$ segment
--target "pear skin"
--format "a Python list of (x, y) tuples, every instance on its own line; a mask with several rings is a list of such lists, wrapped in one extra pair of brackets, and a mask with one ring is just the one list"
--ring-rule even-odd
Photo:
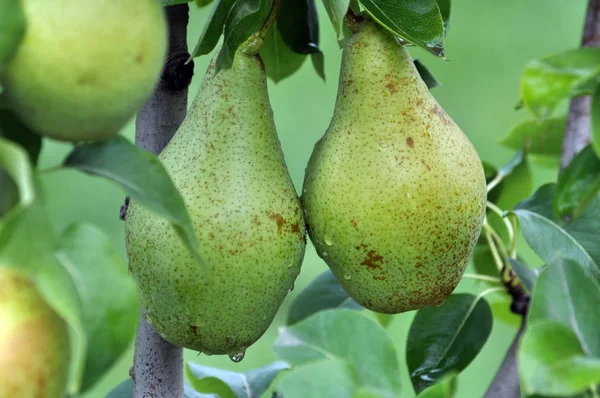
[(305, 248), (305, 227), (301, 204), (288, 173), (277, 135), (268, 96), (264, 66), (260, 57), (237, 51), (231, 69), (216, 72), (214, 59), (185, 119), (172, 140), (159, 156), (185, 201), (208, 268), (208, 277), (201, 277), (198, 266), (166, 221), (152, 214), (132, 200), (126, 218), (126, 238), (130, 270), (137, 283), (142, 303), (148, 319), (162, 337), (171, 343), (208, 354), (226, 354), (237, 358), (266, 331), (300, 271)]
[(2, 80), (9, 104), (22, 121), (38, 134), (65, 141), (106, 140), (117, 134), (149, 97), (160, 77), (167, 49), (167, 29), (163, 10), (158, 0), (101, 0), (89, 1), (67, 0), (20, 0), (26, 19), (26, 33), (14, 56), (8, 62)]
[(46, 302), (27, 275), (14, 269), (0, 267), (0, 397), (39, 398), (53, 398), (64, 397), (66, 393), (70, 355), (69, 334), (67, 325)]
[(481, 230), (486, 202), (486, 186), (482, 164), (470, 141), (430, 94), (420, 77), (405, 47), (399, 45), (391, 34), (372, 21), (364, 21), (349, 39), (344, 49), (335, 112), (327, 132), (316, 145), (305, 174), (303, 196), (309, 235), (317, 250), (348, 294), (360, 304), (374, 311), (384, 313), (398, 313), (442, 304), (459, 283)]

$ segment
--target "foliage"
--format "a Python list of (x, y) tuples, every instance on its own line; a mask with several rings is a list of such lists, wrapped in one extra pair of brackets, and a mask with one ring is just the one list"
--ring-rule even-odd
[[(418, 310), (407, 341), (406, 366), (398, 362), (391, 335), (384, 328), (392, 318), (366, 311), (347, 295), (329, 270), (319, 276), (292, 302), (285, 327), (281, 328), (273, 350), (281, 361), (242, 374), (188, 363), (187, 374), (186, 397), (247, 397), (270, 391), (285, 397), (398, 397), (401, 393), (399, 372), (409, 372), (414, 390), (422, 397), (453, 397), (456, 378), (484, 347), (495, 320), (484, 296), (493, 291), (531, 296), (527, 326), (518, 354), (521, 385), (525, 394), (540, 396), (570, 396), (598, 390), (600, 383), (600, 342), (598, 338), (600, 287), (600, 246), (596, 240), (600, 225), (600, 96), (597, 84), (600, 73), (600, 49), (583, 47), (528, 62), (520, 81), (521, 103), (532, 115), (511, 128), (501, 143), (516, 154), (503, 168), (485, 162), (489, 201), (486, 221), (472, 260), (477, 277), (499, 286), (476, 295), (452, 294), (443, 306)], [(37, 160), (42, 144), (41, 138), (30, 131), (3, 105), (0, 86), (0, 185), (3, 195), (13, 195), (14, 200), (0, 202), (0, 266), (19, 268), (29, 273), (48, 302), (69, 324), (73, 343), (70, 393), (77, 394), (90, 388), (120, 356), (132, 339), (137, 303), (123, 260), (102, 231), (88, 224), (73, 225), (60, 235), (52, 228), (38, 184)], [(224, 37), (216, 67), (229, 68), (236, 51), (253, 37), (262, 40), (261, 54), (269, 77), (276, 83), (296, 73), (309, 55), (317, 73), (324, 78), (323, 54), (319, 47), (319, 26), (315, 0), (285, 0), (273, 28), (262, 31), (275, 2), (271, 0), (197, 0), (195, 4), (212, 8), (191, 57), (209, 54)], [(104, 143), (79, 143), (53, 172), (68, 168), (111, 179), (132, 197), (169, 221), (203, 267), (202, 256), (182, 199), (158, 159), (118, 137)], [(343, 44), (351, 33), (344, 21), (349, 10), (370, 16), (404, 42), (416, 45), (435, 55), (444, 56), (444, 39), (450, 25), (450, 0), (322, 0), (338, 41)], [(538, 156), (559, 162), (567, 116), (554, 114), (565, 99), (592, 94), (591, 145), (582, 150), (554, 183), (541, 186), (533, 193), (530, 162)], [(18, 1), (0, 0), (0, 71), (18, 47), (27, 25)], [(519, 256), (520, 235), (546, 265), (534, 269)], [(131, 384), (128, 380), (110, 393), (109, 397), (131, 397)], [(430, 89), (438, 83), (422, 63), (415, 63)], [(107, 297), (103, 285), (119, 291), (118, 297)], [(162, 0), (165, 6), (189, 2), (185, 0)]]

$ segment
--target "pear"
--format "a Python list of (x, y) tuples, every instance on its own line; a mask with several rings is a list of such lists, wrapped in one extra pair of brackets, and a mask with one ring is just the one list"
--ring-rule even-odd
[(45, 301), (27, 275), (18, 270), (0, 267), (0, 397), (39, 398), (56, 398), (65, 396), (67, 383), (70, 353), (68, 328), (66, 324)]
[(99, 0), (91, 1), (69, 0), (20, 0), (26, 19), (26, 33), (15, 55), (8, 62), (2, 80), (9, 105), (27, 125), (39, 134), (61, 140), (72, 141), (105, 140), (115, 135), (145, 102), (153, 90), (160, 76), (167, 46), (167, 29), (163, 11), (158, 0)]
[(208, 354), (229, 354), (235, 362), (241, 359), (246, 348), (255, 342), (267, 329), (299, 273), (306, 242), (304, 219), (300, 201), (288, 173), (277, 135), (267, 91), (265, 70), (260, 56), (237, 50), (231, 69), (216, 71), (214, 58), (184, 121), (169, 144), (159, 156), (185, 202), (202, 250), (209, 277), (201, 277), (198, 266), (166, 221), (152, 214), (133, 201), (129, 205), (126, 218), (126, 240), (130, 270), (138, 285), (141, 302), (147, 313), (147, 318), (162, 337), (171, 343)]
[(384, 313), (398, 313), (442, 304), (457, 285), (463, 274), (482, 227), (486, 200), (485, 178), (481, 162), (471, 143), (431, 95), (418, 73), (405, 47), (399, 45), (391, 34), (371, 20), (360, 23), (344, 47), (337, 101), (330, 127), (315, 147), (305, 174), (303, 196), (309, 235), (318, 253), (328, 265), (346, 292), (361, 305), (374, 311)]

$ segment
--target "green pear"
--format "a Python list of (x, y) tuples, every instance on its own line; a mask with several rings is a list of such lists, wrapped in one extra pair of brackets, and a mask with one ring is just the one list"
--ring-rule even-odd
[(63, 398), (66, 392), (70, 354), (68, 326), (46, 302), (28, 276), (22, 272), (13, 269), (0, 267), (0, 397), (39, 398)]
[(41, 135), (67, 141), (105, 140), (115, 135), (146, 101), (159, 79), (166, 53), (167, 29), (163, 11), (158, 0), (99, 0), (91, 1), (69, 0), (20, 0), (27, 22), (26, 33), (14, 57), (9, 60), (2, 79), (8, 102), (24, 123)]
[(130, 269), (137, 283), (142, 303), (148, 319), (163, 338), (174, 344), (209, 354), (228, 354), (235, 360), (266, 331), (299, 273), (305, 247), (305, 226), (301, 204), (288, 173), (277, 135), (267, 91), (265, 70), (259, 55), (249, 55), (238, 49), (231, 68), (217, 72), (213, 60), (184, 121), (171, 141), (159, 156), (185, 201), (208, 268), (208, 277), (201, 277), (198, 266), (166, 221), (152, 214), (134, 201), (130, 203), (126, 218), (126, 238)]
[(360, 304), (376, 312), (397, 313), (442, 304), (457, 285), (463, 274), (481, 230), (486, 201), (485, 177), (480, 159), (467, 138), (431, 95), (418, 73), (405, 47), (399, 45), (394, 36), (372, 21), (365, 21), (360, 24), (344, 48), (336, 107), (331, 123), (326, 133), (315, 147), (306, 171), (303, 192), (303, 198), (309, 235), (317, 250), (348, 294)]

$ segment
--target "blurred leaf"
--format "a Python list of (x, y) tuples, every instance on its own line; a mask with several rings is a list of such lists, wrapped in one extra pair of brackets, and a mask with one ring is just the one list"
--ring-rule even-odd
[(87, 342), (81, 316), (81, 305), (76, 286), (70, 274), (56, 258), (57, 239), (44, 208), (40, 202), (36, 200), (28, 206), (18, 206), (3, 218), (0, 227), (0, 267), (15, 267), (29, 275), (48, 304), (66, 321), (70, 328), (71, 354), (71, 362), (69, 392), (73, 394), (79, 392), (83, 369)]
[(25, 33), (26, 27), (26, 20), (22, 9), (21, 2), (13, 0), (0, 0), (0, 15), (2, 16), (0, 19), (0, 73), (1, 73), (6, 63), (17, 50), (20, 43)]
[(210, 53), (216, 46), (222, 34), (227, 17), (235, 2), (235, 0), (215, 0), (205, 23), (197, 44), (191, 55), (192, 58)]
[(12, 209), (19, 203), (19, 190), (17, 186), (12, 179), (4, 169), (0, 166), (0, 218), (6, 214)]
[(394, 314), (376, 313), (375, 314), (376, 318), (379, 323), (383, 328), (387, 328), (391, 323), (394, 319)]
[(566, 117), (562, 117), (550, 118), (542, 120), (532, 119), (525, 120), (520, 122), (515, 126), (511, 130), (500, 142), (504, 146), (517, 150), (525, 149), (530, 154), (539, 154), (556, 156), (560, 156), (562, 148), (562, 143), (566, 125)]
[(596, 80), (600, 71), (600, 49), (587, 47), (565, 52), (529, 62), (524, 71), (521, 82), (521, 93), (525, 106), (535, 115), (541, 119), (549, 117), (559, 103), (569, 97), (593, 93), (596, 86)]
[(278, 29), (278, 25), (276, 24), (269, 30), (260, 50), (260, 54), (264, 62), (267, 75), (276, 83), (290, 76), (300, 69), (306, 58), (306, 55), (297, 54), (290, 50), (283, 40)]
[(548, 320), (529, 324), (522, 338), (518, 355), (520, 379), (523, 393), (559, 396), (570, 396), (584, 391), (594, 384), (600, 383), (600, 358), (586, 357), (575, 334), (565, 325), (553, 320)]
[(395, 35), (409, 42), (421, 47), (437, 56), (443, 56), (444, 48), (444, 27), (440, 11), (435, 0), (405, 0), (401, 1), (393, 0), (359, 0), (361, 4), (369, 15), (384, 27)]
[(184, 398), (222, 398), (217, 395), (213, 394), (205, 394), (195, 391), (191, 385), (186, 381), (184, 381)]
[(310, 54), (320, 52), (319, 47), (319, 24), (315, 1), (313, 0), (286, 0), (282, 2), (280, 12), (277, 21), (282, 39), (295, 53), (302, 54)]
[(214, 0), (195, 0), (195, 4), (200, 8), (204, 7), (212, 3), (213, 3)]
[(280, 327), (279, 335), (274, 347), (276, 355), (281, 359), (295, 366), (333, 358), (345, 362), (354, 378), (356, 386), (360, 388), (371, 388), (385, 393), (389, 396), (396, 396), (400, 389), (399, 367), (394, 346), (386, 333), (378, 324), (362, 315), (358, 312), (346, 309), (323, 311), (319, 312), (291, 327)]
[(28, 206), (35, 200), (35, 185), (33, 173), (28, 155), (23, 148), (9, 140), (0, 137), (0, 168), (3, 169), (17, 186), (19, 191), (19, 201), (22, 206)]
[(428, 88), (430, 90), (440, 85), (439, 83), (433, 75), (420, 61), (415, 59), (413, 62), (421, 78), (424, 82)]
[(519, 151), (513, 160), (508, 164), (499, 170), (499, 174), (504, 176), (502, 183), (502, 192), (500, 193), (496, 203), (501, 209), (512, 209), (521, 201), (526, 198), (531, 194), (533, 187), (532, 176), (527, 157), (523, 151)]
[(22, 123), (18, 117), (11, 111), (7, 110), (0, 110), (0, 135), (20, 145), (28, 152), (31, 162), (35, 166), (37, 164), (42, 145), (42, 137), (34, 133)]
[(556, 187), (556, 192), (553, 203), (554, 207), (560, 218), (567, 219), (572, 219), (579, 218), (592, 201), (597, 197), (600, 190), (600, 160), (591, 146), (588, 146), (580, 151), (563, 171), (559, 177)]
[(262, 367), (245, 373), (241, 373), (195, 364), (190, 362), (186, 363), (185, 370), (187, 378), (190, 382), (190, 385), (197, 391), (203, 393), (215, 394), (221, 398), (245, 398), (260, 397), (269, 387), (274, 378), (283, 370), (289, 369), (289, 365), (281, 360)]
[(459, 373), (466, 368), (477, 355), (489, 337), (492, 327), (493, 320), (491, 310), (486, 300), (481, 296), (476, 296), (469, 294), (452, 294), (442, 306), (419, 309), (410, 329), (406, 345), (406, 360), (414, 390), (419, 393), (453, 371)]
[(344, 19), (349, 7), (350, 0), (323, 0), (323, 3), (334, 28), (338, 41), (341, 41), (344, 37), (344, 26), (345, 28)]
[(455, 397), (457, 380), (455, 374), (452, 374), (443, 378), (439, 382), (428, 388), (418, 395), (421, 398), (451, 398)]
[(133, 379), (129, 378), (124, 381), (113, 389), (107, 394), (105, 398), (133, 398), (133, 385), (132, 380)]
[(532, 292), (537, 278), (544, 267), (535, 269), (528, 266), (524, 264), (520, 261), (515, 259), (509, 258), (508, 261), (510, 262), (513, 272), (516, 274), (520, 281), (526, 288), (530, 292)]
[(300, 322), (311, 315), (320, 311), (337, 308), (344, 308), (360, 310), (365, 309), (354, 301), (343, 289), (329, 268), (312, 281), (295, 299), (292, 303), (289, 310), (286, 324), (291, 325)]
[(234, 56), (238, 48), (252, 35), (259, 31), (271, 10), (273, 0), (236, 0), (229, 12), (224, 27), (224, 37), (223, 46), (220, 51), (216, 63), (217, 70), (231, 68)]
[(575, 334), (585, 354), (589, 356), (594, 356), (600, 359), (600, 340), (598, 332), (598, 325), (600, 325), (600, 298), (600, 286), (584, 269), (581, 265), (572, 260), (558, 257), (556, 261), (543, 269), (539, 276), (533, 292), (528, 321), (531, 324), (541, 320), (550, 319), (560, 322), (571, 328)]
[(515, 329), (516, 329), (520, 326), (522, 321), (522, 317), (513, 313), (510, 309), (512, 299), (506, 294), (507, 300), (497, 301), (490, 303), (490, 307), (492, 311), (494, 322), (500, 321)]
[(351, 369), (344, 361), (336, 359), (331, 359), (322, 361), (309, 363), (298, 367), (294, 367), (292, 371), (288, 372), (279, 379), (275, 386), (277, 393), (286, 398), (304, 398), (308, 397), (315, 398), (353, 398), (353, 394), (356, 388)]
[(312, 53), (311, 56), (311, 60), (314, 68), (317, 73), (321, 79), (325, 80), (324, 61), (324, 57), (323, 53), (319, 52), (317, 53)]
[(540, 256), (547, 264), (553, 263), (557, 257), (561, 256), (571, 258), (583, 265), (589, 273), (593, 275), (596, 279), (600, 281), (600, 245), (598, 245), (597, 235), (600, 228), (600, 198), (596, 198), (580, 218), (568, 223), (557, 219), (554, 214), (552, 204), (555, 191), (555, 184), (546, 184), (538, 189), (532, 197), (522, 202), (515, 208), (514, 213), (518, 216), (520, 225), (525, 239), (534, 252)]
[[(58, 258), (76, 282), (82, 307), (83, 321), (88, 339), (85, 369), (82, 382), (81, 391), (85, 391), (93, 386), (127, 349), (135, 334), (138, 308), (136, 288), (128, 273), (126, 263), (117, 249), (106, 234), (93, 225), (80, 223), (70, 226), (62, 236)], [(107, 295), (107, 287), (119, 294)]]
[(590, 133), (591, 143), (596, 155), (600, 157), (600, 90), (596, 90), (593, 95), (592, 99), (590, 112), (591, 118), (591, 129)]
[(121, 186), (133, 199), (138, 201), (152, 211), (168, 220), (180, 238), (185, 243), (203, 272), (206, 272), (206, 266), (202, 259), (198, 242), (183, 200), (162, 164), (156, 156), (133, 145), (121, 136), (117, 136), (107, 141), (98, 143), (88, 143), (77, 145), (64, 161), (64, 166), (74, 168), (89, 174), (105, 177)]
[(436, 0), (442, 17), (444, 29), (444, 34), (447, 35), (449, 28), (449, 23), (451, 4), (451, 0)]

